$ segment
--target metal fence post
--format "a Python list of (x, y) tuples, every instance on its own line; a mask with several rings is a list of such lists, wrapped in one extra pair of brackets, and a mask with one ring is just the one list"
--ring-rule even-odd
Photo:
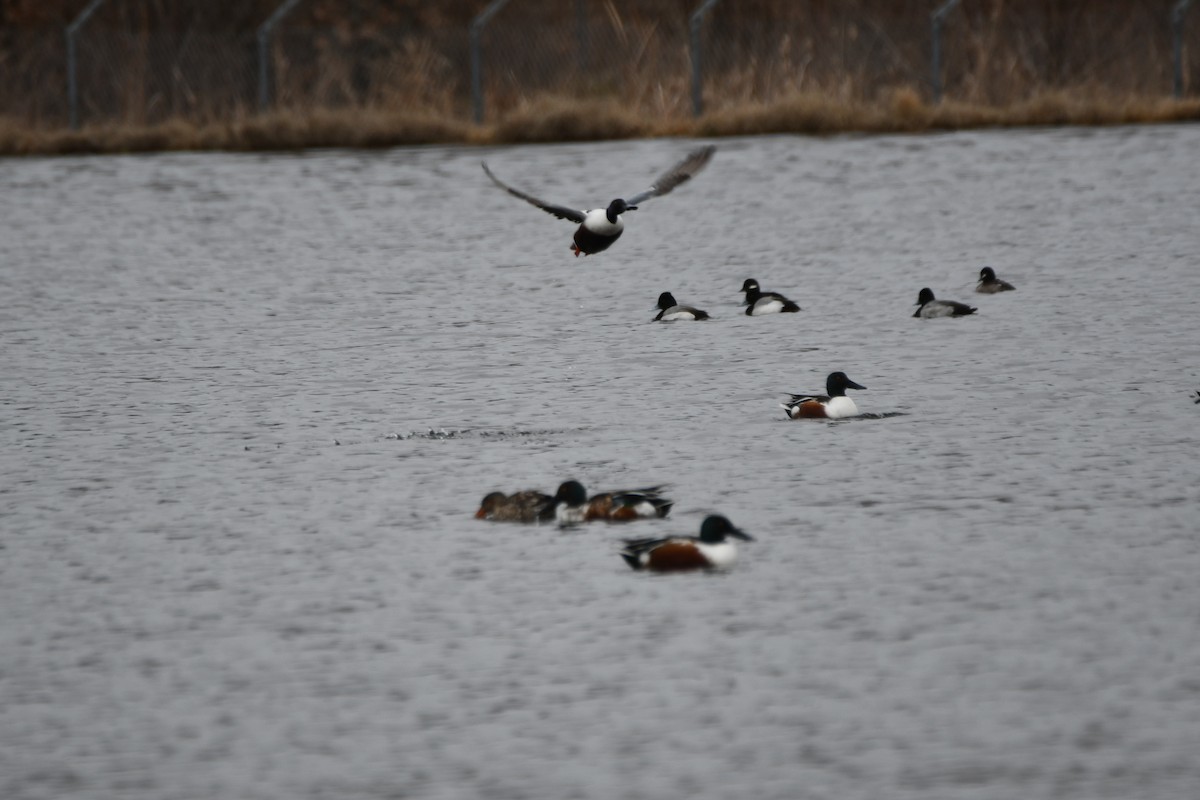
[(285, 0), (268, 18), (257, 30), (257, 39), (259, 70), (259, 112), (266, 112), (272, 103), (272, 77), (269, 65), (269, 51), (270, 39), (276, 26), (301, 0)]
[(691, 51), (692, 71), (692, 91), (693, 113), (698, 118), (703, 112), (702, 78), (701, 31), (704, 19), (711, 9), (717, 4), (720, 0), (704, 0), (700, 6), (694, 11), (690, 18)]
[(941, 63), (942, 59), (941, 44), (943, 19), (962, 0), (949, 0), (935, 10), (931, 17), (932, 51), (931, 66), (932, 76), (932, 92), (934, 105), (940, 103), (942, 95), (942, 67)]
[(576, 29), (578, 42), (579, 64), (580, 71), (586, 73), (590, 66), (590, 34), (587, 11), (587, 0), (576, 0)]
[(1193, 0), (1180, 0), (1173, 6), (1171, 18), (1173, 45), (1173, 67), (1174, 79), (1173, 86), (1175, 99), (1181, 99), (1183, 94), (1183, 29), (1184, 17)]
[(92, 0), (76, 18), (65, 29), (67, 52), (67, 63), (69, 126), (74, 130), (79, 128), (77, 64), (77, 52), (76, 39), (77, 35), (90, 16), (96, 11), (105, 0)]
[(481, 50), (481, 35), (489, 20), (507, 4), (508, 0), (494, 0), (472, 20), (469, 29), (469, 44), (471, 64), (471, 86), (474, 120), (476, 124), (482, 124), (484, 115), (483, 100)]

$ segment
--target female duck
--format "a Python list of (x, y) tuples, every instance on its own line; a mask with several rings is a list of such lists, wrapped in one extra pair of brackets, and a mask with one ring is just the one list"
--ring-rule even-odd
[(994, 271), (991, 267), (983, 267), (980, 272), (979, 284), (976, 287), (975, 291), (979, 293), (991, 294), (1006, 291), (1016, 290), (1014, 286), (1007, 282), (997, 278)]

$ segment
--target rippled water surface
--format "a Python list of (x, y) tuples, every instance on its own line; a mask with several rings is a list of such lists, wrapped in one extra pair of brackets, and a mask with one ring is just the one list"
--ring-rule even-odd
[[(1200, 788), (1200, 435), (1200, 313), (1197, 126), (826, 139), (784, 137), (725, 140), (705, 175), (630, 215), (626, 236), (607, 254), (572, 259), (569, 226), (496, 190), (478, 168), (482, 157), (504, 178), (559, 203), (590, 206), (639, 189), (694, 142), (648, 141), (488, 150), (440, 148), (274, 155), (196, 154), (0, 161), (0, 793), (4, 798), (831, 798), (1186, 798)], [(553, 487), (570, 476), (597, 490), (666, 482), (677, 504), (667, 520), (572, 530), (487, 524), (471, 517), (486, 491)], [(725, 575), (648, 576), (630, 571), (617, 555), (621, 536), (691, 533), (715, 510), (758, 537)], [(777, 404), (789, 393), (818, 390), (835, 369), (870, 388), (853, 394), (867, 417), (839, 422), (787, 421)], [(800, 302), (802, 313), (749, 319), (738, 306), (747, 276)], [(912, 304), (921, 287), (980, 307), (972, 318), (915, 320)], [(650, 323), (661, 290), (711, 312), (710, 322)], [(1005, 296), (972, 293), (983, 264), (1019, 287)]]

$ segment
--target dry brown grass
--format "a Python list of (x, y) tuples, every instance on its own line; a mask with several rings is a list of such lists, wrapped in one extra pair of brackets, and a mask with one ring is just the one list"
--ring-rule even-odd
[(418, 144), (468, 142), (477, 137), (474, 128), (460, 121), (424, 115), (362, 110), (342, 112), (317, 110), (308, 113), (278, 112), (226, 122), (196, 123), (175, 118), (155, 125), (98, 124), (85, 126), (80, 130), (32, 130), (10, 121), (0, 120), (0, 155), (21, 155), (127, 153), (169, 150), (216, 150), (239, 151), (288, 150), (324, 147), (375, 148)]
[(698, 118), (642, 116), (613, 100), (575, 100), (559, 96), (543, 97), (518, 106), (490, 125), (477, 127), (453, 118), (365, 109), (285, 111), (201, 124), (175, 118), (156, 125), (99, 124), (76, 131), (32, 129), (0, 118), (0, 155), (94, 154), (181, 150), (261, 151), (332, 147), (371, 148), (433, 143), (499, 144), (620, 139), (662, 136), (716, 137), (787, 133), (825, 135), (847, 132), (884, 133), (1007, 127), (1132, 124), (1200, 121), (1200, 99), (1179, 101), (1152, 98), (1089, 96), (1063, 91), (1046, 91), (1005, 108), (950, 101), (935, 106), (924, 101), (915, 91), (903, 88), (876, 102), (843, 101), (817, 94), (796, 94), (772, 103), (752, 103), (724, 108)]
[[(131, 18), (133, 4), (109, 3), (82, 40), (79, 103), (84, 129), (68, 131), (62, 31), (39, 37), (28, 29), (0, 30), (0, 60), (11, 79), (0, 84), (0, 155), (120, 152), (172, 149), (270, 150), (332, 146), (373, 147), (426, 143), (506, 143), (597, 140), (652, 136), (725, 136), (773, 133), (908, 132), (984, 127), (1123, 124), (1200, 120), (1200, 100), (1173, 101), (1164, 97), (1170, 89), (1170, 44), (1165, 20), (1174, 0), (977, 0), (963, 4), (946, 21), (943, 104), (930, 103), (928, 15), (933, 0), (746, 0), (718, 5), (705, 29), (704, 116), (692, 117), (688, 0), (650, 0), (629, 4), (590, 0), (589, 45), (576, 38), (575, 4), (548, 0), (515, 1), (496, 17), (483, 40), (487, 125), (472, 125), (465, 26), (484, 0), (448, 0), (444, 3), (381, 4), (374, 0), (314, 0), (281, 32), (272, 49), (275, 112), (257, 114), (257, 63), (241, 34), (278, 4), (273, 0), (213, 1), (200, 21), (176, 14), (175, 4), (156, 5), (161, 18)], [(27, 13), (56, 6), (69, 19), (78, 3), (19, 4)], [(1195, 56), (1186, 54), (1185, 93), (1197, 85)], [(1200, 11), (1194, 16), (1184, 54), (1195, 53)]]

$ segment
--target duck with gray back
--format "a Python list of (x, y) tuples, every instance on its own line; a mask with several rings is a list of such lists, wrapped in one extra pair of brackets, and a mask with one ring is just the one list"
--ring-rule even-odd
[(958, 317), (973, 314), (978, 309), (956, 301), (937, 300), (930, 288), (923, 288), (919, 294), (917, 304), (918, 308), (913, 315), (914, 318), (925, 318)]

